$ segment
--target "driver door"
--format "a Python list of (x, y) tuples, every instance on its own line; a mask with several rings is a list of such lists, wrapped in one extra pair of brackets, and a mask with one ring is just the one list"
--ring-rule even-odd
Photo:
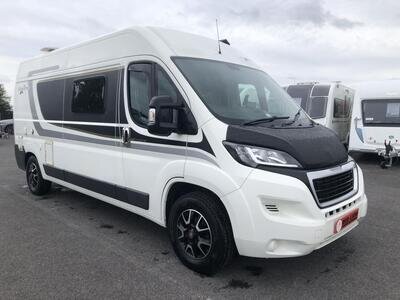
[(122, 151), (124, 181), (127, 189), (128, 202), (140, 209), (147, 214), (155, 214), (156, 219), (161, 213), (161, 200), (164, 187), (171, 178), (183, 176), (186, 154), (187, 136), (173, 133), (168, 136), (159, 136), (148, 133), (147, 123), (149, 104), (152, 97), (168, 95), (177, 101), (180, 94), (170, 77), (158, 63), (150, 62), (142, 62), (131, 63), (126, 70), (124, 106), (124, 112), (127, 119), (123, 131), (128, 130), (130, 138), (128, 142), (123, 144)]

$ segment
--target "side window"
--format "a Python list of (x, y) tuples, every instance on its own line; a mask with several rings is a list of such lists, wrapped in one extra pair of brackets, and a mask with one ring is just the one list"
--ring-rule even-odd
[(156, 95), (159, 96), (170, 96), (176, 103), (178, 99), (178, 93), (175, 87), (168, 77), (168, 75), (162, 70), (160, 66), (156, 65)]
[(320, 118), (324, 118), (326, 113), (326, 109), (327, 97), (323, 96), (314, 96), (310, 98), (309, 102), (308, 113), (311, 118), (316, 119)]
[(335, 98), (334, 101), (334, 117), (337, 118), (343, 118), (348, 116), (349, 112), (349, 103), (345, 103), (349, 101), (342, 100), (344, 99)]
[(148, 113), (149, 107), (149, 102), (151, 98), (152, 91), (151, 87), (152, 85), (151, 64), (134, 64), (129, 67), (129, 106), (131, 113), (132, 117), (138, 124), (147, 126)]
[(134, 121), (138, 124), (145, 127), (147, 126), (149, 105), (150, 100), (154, 96), (170, 96), (176, 103), (180, 95), (178, 91), (164, 70), (159, 65), (151, 63), (138, 63), (129, 65), (129, 102), (131, 114)]
[(78, 80), (73, 82), (73, 89), (71, 109), (73, 113), (82, 113), (103, 114), (105, 111), (104, 107), (105, 85), (105, 77), (97, 77), (95, 78), (91, 78)]
[(260, 108), (260, 103), (257, 91), (255, 86), (251, 84), (243, 84), (239, 83), (238, 86), (240, 95), (240, 99), (242, 107), (251, 108)]

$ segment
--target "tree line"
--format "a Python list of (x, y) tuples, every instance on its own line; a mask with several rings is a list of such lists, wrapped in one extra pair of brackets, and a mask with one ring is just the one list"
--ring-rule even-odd
[(13, 118), (13, 114), (12, 107), (10, 103), (10, 97), (8, 96), (3, 84), (0, 84), (0, 120), (5, 119), (9, 119)]

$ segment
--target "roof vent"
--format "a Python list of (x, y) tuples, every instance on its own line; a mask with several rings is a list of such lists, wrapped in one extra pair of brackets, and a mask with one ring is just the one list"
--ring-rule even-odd
[(45, 47), (39, 50), (42, 52), (47, 53), (48, 53), (53, 51), (57, 49), (58, 48), (52, 47)]

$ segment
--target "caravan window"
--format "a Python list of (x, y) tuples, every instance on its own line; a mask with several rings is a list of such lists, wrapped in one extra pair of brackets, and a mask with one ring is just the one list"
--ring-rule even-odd
[(81, 79), (73, 82), (73, 93), (71, 110), (75, 113), (89, 113), (100, 114), (104, 113), (104, 106), (105, 84), (105, 77), (95, 77), (97, 78)]
[(345, 118), (349, 116), (350, 108), (350, 99), (347, 97), (344, 98), (346, 99), (335, 98), (334, 101), (334, 117), (337, 118)]
[(362, 102), (363, 114), (363, 120), (365, 126), (375, 126), (383, 124), (397, 125), (396, 126), (400, 125), (400, 100), (365, 100)]
[(310, 117), (314, 119), (323, 118), (325, 117), (326, 109), (327, 97), (317, 96), (319, 97), (311, 97), (309, 101), (307, 111)]

